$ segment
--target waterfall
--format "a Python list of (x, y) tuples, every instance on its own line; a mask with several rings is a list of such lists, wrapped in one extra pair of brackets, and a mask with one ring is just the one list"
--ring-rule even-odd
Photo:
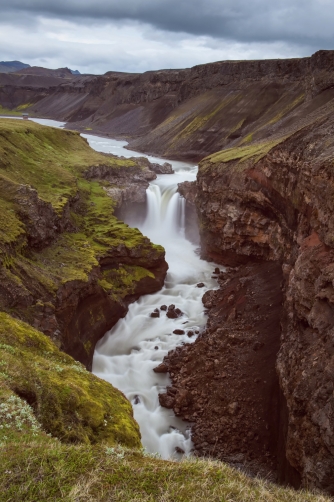
[(153, 242), (165, 242), (166, 238), (177, 238), (184, 233), (185, 218), (184, 201), (176, 191), (176, 186), (172, 186), (161, 191), (161, 187), (156, 184), (151, 184), (147, 191), (147, 214), (144, 222), (140, 229), (146, 235), (150, 237)]
[[(187, 456), (192, 448), (190, 425), (183, 422), (174, 415), (173, 411), (160, 407), (158, 396), (170, 382), (168, 375), (155, 373), (152, 369), (160, 363), (170, 350), (181, 344), (193, 342), (197, 337), (188, 338), (187, 331), (199, 331), (205, 324), (205, 320), (201, 298), (206, 289), (201, 289), (196, 286), (198, 282), (204, 282), (209, 289), (217, 286), (211, 277), (213, 266), (199, 259), (194, 245), (185, 239), (185, 202), (176, 191), (178, 182), (193, 178), (193, 171), (180, 169), (175, 175), (162, 175), (147, 189), (147, 210), (146, 219), (139, 229), (154, 242), (164, 246), (169, 269), (165, 285), (162, 290), (155, 294), (142, 297), (135, 303), (130, 305), (128, 314), (113, 327), (97, 345), (93, 363), (93, 372), (124, 392), (133, 405), (134, 416), (140, 426), (143, 446), (150, 452), (158, 453), (164, 458), (180, 458), (183, 450)], [(179, 319), (168, 319), (164, 311), (160, 311), (160, 318), (151, 318), (150, 313), (161, 305), (175, 304), (185, 314)], [(185, 335), (177, 335), (172, 332), (177, 328), (185, 331)]]

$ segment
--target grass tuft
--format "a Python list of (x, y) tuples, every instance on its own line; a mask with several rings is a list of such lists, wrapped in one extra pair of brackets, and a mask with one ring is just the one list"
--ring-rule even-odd
[(263, 480), (253, 479), (221, 462), (203, 459), (190, 459), (179, 462), (171, 462), (143, 456), (141, 452), (119, 448), (68, 446), (55, 443), (46, 448), (39, 444), (27, 443), (23, 449), (7, 446), (3, 449), (3, 461), (0, 467), (0, 491), (3, 495), (2, 500), (8, 502), (20, 501), (31, 502), (39, 501), (96, 502), (104, 501), (123, 502), (190, 502), (194, 501), (231, 502), (329, 502), (329, 498), (318, 494), (284, 488)]

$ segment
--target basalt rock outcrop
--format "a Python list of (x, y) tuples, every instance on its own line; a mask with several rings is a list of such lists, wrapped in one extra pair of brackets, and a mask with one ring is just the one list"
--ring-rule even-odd
[(209, 310), (207, 326), (194, 344), (179, 347), (164, 360), (163, 366), (168, 368), (173, 384), (166, 393), (160, 395), (160, 404), (172, 409), (184, 419), (193, 423), (192, 436), (196, 455), (218, 458), (238, 466), (243, 465), (251, 474), (273, 475), (276, 469), (277, 412), (279, 405), (278, 381), (275, 369), (280, 333), (280, 318), (282, 311), (282, 294), (280, 287), (282, 276), (281, 267), (276, 263), (262, 263), (241, 268), (238, 272), (232, 269), (221, 275), (219, 290), (206, 292), (203, 299), (204, 307)]
[[(86, 179), (104, 180), (108, 182), (109, 186), (105, 188), (107, 193), (115, 202), (118, 209), (129, 204), (144, 204), (146, 201), (146, 192), (150, 181), (156, 180), (156, 174), (159, 168), (164, 169), (158, 164), (153, 164), (149, 162), (147, 158), (143, 157), (129, 159), (133, 165), (129, 165), (121, 166), (117, 169), (110, 169), (110, 166), (99, 165), (90, 167), (85, 174)], [(120, 159), (125, 160), (122, 156)]]
[(251, 470), (273, 470), (280, 481), (320, 488), (333, 494), (334, 450), (334, 389), (333, 385), (334, 309), (333, 288), (334, 280), (333, 199), (334, 120), (331, 111), (325, 107), (322, 116), (295, 132), (279, 139), (223, 151), (201, 161), (196, 186), (196, 203), (200, 224), (203, 257), (230, 267), (228, 273), (219, 275), (220, 290), (204, 294), (203, 301), (209, 316), (206, 331), (193, 344), (179, 348), (166, 359), (173, 384), (167, 392), (169, 405), (178, 415), (195, 423), (193, 437), (196, 451), (202, 455), (210, 455), (247, 466)]
[(135, 187), (147, 186), (148, 181), (156, 176), (141, 158), (139, 162), (98, 153), (90, 149), (86, 141), (76, 133), (43, 127), (33, 123), (3, 120), (0, 125), (0, 205), (1, 209), (0, 282), (0, 309), (28, 323), (51, 338), (57, 346), (90, 368), (95, 344), (127, 311), (128, 304), (143, 294), (155, 292), (162, 287), (168, 266), (165, 261), (163, 248), (153, 244), (136, 229), (131, 229), (113, 215), (118, 200), (111, 197), (113, 184), (117, 185), (117, 179), (126, 191), (127, 175)]

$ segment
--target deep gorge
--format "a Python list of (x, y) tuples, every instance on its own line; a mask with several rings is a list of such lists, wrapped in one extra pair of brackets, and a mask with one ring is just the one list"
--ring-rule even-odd
[[(188, 70), (152, 72), (139, 76), (109, 74), (99, 77), (76, 77), (67, 82), (55, 78), (47, 85), (34, 76), (20, 77), (15, 85), (7, 75), (0, 90), (0, 105), (13, 110), (25, 101), (31, 102), (30, 112), (65, 121), (69, 127), (128, 140), (131, 148), (171, 158), (200, 160), (197, 180), (180, 186), (179, 191), (186, 200), (188, 222), (197, 214), (202, 258), (224, 267), (217, 275), (219, 289), (206, 292), (202, 300), (208, 316), (206, 328), (193, 343), (181, 346), (166, 355), (163, 364), (171, 379), (171, 385), (159, 397), (161, 405), (174, 410), (176, 416), (192, 423), (192, 438), (196, 455), (214, 457), (255, 474), (274, 475), (277, 481), (299, 487), (315, 487), (334, 494), (333, 417), (333, 216), (333, 51), (320, 51), (310, 58), (298, 60), (251, 62), (220, 62)], [(47, 284), (31, 274), (34, 289), (27, 293), (11, 275), (20, 270), (20, 281), (29, 268), (32, 256), (22, 256), (22, 223), (16, 225), (4, 253), (2, 270), (3, 310), (14, 309), (13, 314), (49, 335), (57, 330), (54, 319), (61, 325), (62, 340), (51, 337), (64, 350), (90, 367), (95, 344), (118, 319), (124, 316), (129, 303), (140, 295), (161, 289), (167, 268), (161, 248), (125, 229), (125, 247), (118, 242), (100, 260), (99, 270), (85, 245), (91, 238), (90, 224), (98, 221), (100, 202), (88, 195), (86, 183), (102, 182), (103, 191), (124, 189), (127, 176), (119, 173), (129, 168), (131, 179), (145, 172), (142, 187), (150, 182), (148, 165), (113, 161), (118, 176), (110, 177), (94, 157), (77, 193), (67, 192), (67, 203), (60, 198), (42, 203), (26, 182), (14, 198), (4, 197), (9, 219), (17, 202), (26, 209), (20, 211), (33, 253), (40, 253), (45, 244), (61, 246), (53, 255), (43, 255), (39, 268), (44, 275), (46, 264), (62, 253), (73, 252), (73, 234), (86, 232), (86, 241), (79, 239), (83, 273), (90, 277), (83, 288), (76, 271), (70, 287), (62, 285), (57, 301), (68, 300), (67, 309), (50, 306), (51, 290), (45, 300), (40, 297)], [(118, 239), (119, 223), (105, 233), (107, 223), (99, 221), (104, 227), (96, 245), (109, 245), (105, 238)], [(4, 191), (12, 194), (8, 178), (5, 147), (2, 157)], [(53, 228), (41, 219), (46, 209), (53, 219)], [(11, 259), (14, 241), (20, 261)], [(128, 205), (137, 190), (128, 189)], [(73, 329), (78, 330), (79, 340), (70, 339)], [(19, 311), (12, 297), (22, 298)], [(68, 232), (67, 242), (61, 243), (58, 238)], [(59, 194), (65, 189), (52, 180)], [(143, 202), (135, 201), (135, 213)], [(121, 265), (122, 271), (117, 277), (113, 274)], [(75, 217), (68, 218), (67, 211), (74, 211)], [(68, 138), (78, 137), (68, 132)]]

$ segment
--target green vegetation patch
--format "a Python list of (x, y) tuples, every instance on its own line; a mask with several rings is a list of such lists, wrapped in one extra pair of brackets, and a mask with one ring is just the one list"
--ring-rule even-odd
[(52, 502), (61, 501), (70, 502), (89, 501), (100, 502), (104, 501), (123, 502), (196, 502), (200, 501), (227, 502), (329, 502), (330, 498), (317, 494), (284, 488), (256, 478), (251, 478), (219, 461), (193, 459), (176, 462), (163, 461), (141, 452), (115, 447), (61, 445), (56, 443), (46, 448), (37, 444), (26, 444), (22, 449), (9, 444), (2, 448), (2, 461), (0, 467), (0, 484), (1, 500), (8, 502), (23, 501), (27, 502), (46, 501)]
[(71, 131), (47, 127), (31, 122), (3, 119), (0, 123), (0, 177), (15, 184), (26, 184), (36, 189), (41, 199), (52, 204), (56, 210), (63, 206), (63, 200), (75, 195), (77, 191), (77, 179), (89, 166), (102, 164), (107, 165), (114, 169), (121, 167), (131, 167), (135, 165), (133, 161), (114, 157), (101, 154), (90, 148), (86, 140), (80, 137), (79, 133)]
[[(25, 323), (19, 321), (4, 313), (0, 314), (0, 443), (6, 443), (11, 440), (22, 440), (16, 434), (18, 429), (14, 411), (8, 410), (8, 421), (3, 410), (9, 406), (12, 399), (11, 408), (25, 408), (26, 417), (25, 421), (20, 419), (20, 412), (15, 412), (18, 420), (22, 422), (22, 430), (30, 428), (32, 434), (38, 436), (41, 429), (66, 443), (94, 443), (103, 442), (109, 445), (121, 444), (134, 448), (140, 446), (140, 435), (138, 426), (133, 418), (131, 405), (119, 390), (88, 372), (83, 365), (59, 350), (49, 338)], [(33, 415), (20, 403), (19, 398), (30, 405)], [(10, 427), (5, 426), (9, 423)]]
[(227, 164), (233, 161), (237, 163), (237, 168), (242, 169), (247, 167), (247, 161), (251, 159), (255, 163), (261, 159), (272, 149), (286, 139), (285, 137), (270, 141), (255, 143), (245, 146), (230, 148), (217, 152), (203, 159), (199, 166), (199, 171), (203, 173), (211, 169), (213, 166)]
[(119, 295), (130, 295), (135, 293), (136, 286), (142, 279), (149, 278), (154, 279), (154, 274), (143, 267), (137, 266), (129, 266), (125, 265), (102, 272), (102, 278), (99, 282), (100, 286), (107, 292), (117, 297)]
[(15, 110), (13, 110), (6, 108), (1, 105), (0, 106), (0, 115), (13, 116), (21, 116), (22, 114), (23, 113), (14, 109)]
[[(49, 291), (55, 290), (59, 284), (77, 280), (87, 282), (90, 274), (93, 268), (98, 266), (99, 263), (94, 250), (91, 246), (86, 236), (81, 233), (65, 233), (60, 235), (56, 242), (38, 253), (32, 253), (32, 257), (29, 261), (31, 268), (29, 275), (33, 274), (38, 281), (45, 284)], [(21, 265), (25, 268), (25, 273), (27, 273), (27, 268), (21, 261)], [(25, 260), (26, 265), (29, 260)]]

